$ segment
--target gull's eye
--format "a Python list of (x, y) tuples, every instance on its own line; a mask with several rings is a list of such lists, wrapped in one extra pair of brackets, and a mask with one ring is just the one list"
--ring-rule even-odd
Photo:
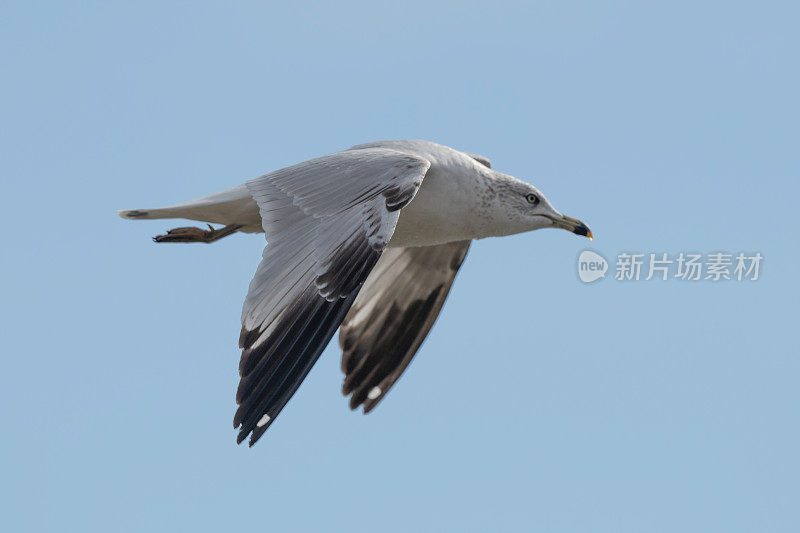
[(528, 203), (535, 206), (540, 202), (539, 197), (534, 194), (530, 193), (525, 196), (525, 197)]

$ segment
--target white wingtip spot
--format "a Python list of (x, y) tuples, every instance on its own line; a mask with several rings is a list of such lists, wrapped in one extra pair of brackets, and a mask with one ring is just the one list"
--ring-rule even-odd
[(373, 400), (377, 398), (381, 395), (381, 391), (380, 387), (375, 386), (369, 391), (367, 396), (369, 400)]
[(261, 418), (257, 423), (257, 427), (262, 427), (267, 424), (270, 420), (271, 418), (268, 414), (264, 414)]

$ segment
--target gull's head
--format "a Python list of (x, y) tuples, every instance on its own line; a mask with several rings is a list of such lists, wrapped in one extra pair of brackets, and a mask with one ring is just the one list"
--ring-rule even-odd
[(495, 206), (501, 209), (502, 213), (499, 217), (504, 228), (503, 234), (513, 234), (553, 227), (567, 230), (575, 234), (593, 239), (592, 231), (580, 220), (567, 216), (556, 210), (545, 196), (534, 186), (507, 175), (500, 175), (493, 187), (497, 194), (496, 198), (500, 205)]

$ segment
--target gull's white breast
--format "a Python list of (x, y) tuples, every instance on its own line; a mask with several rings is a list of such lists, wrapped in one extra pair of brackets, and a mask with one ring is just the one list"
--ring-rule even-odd
[(471, 239), (476, 237), (476, 224), (480, 216), (476, 208), (476, 193), (480, 188), (480, 175), (476, 169), (477, 164), (465, 157), (465, 164), (456, 166), (433, 163), (426, 175), (414, 199), (402, 209), (393, 235), (387, 246), (392, 247), (426, 246)]

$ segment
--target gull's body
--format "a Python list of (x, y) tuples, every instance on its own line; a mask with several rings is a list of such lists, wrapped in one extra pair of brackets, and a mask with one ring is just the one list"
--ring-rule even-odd
[(251, 446), (260, 437), (294, 393), (338, 327), (343, 350), (344, 394), (351, 394), (351, 408), (363, 405), (366, 413), (380, 401), (411, 360), (436, 319), (472, 239), (513, 234), (553, 226), (591, 236), (583, 224), (556, 211), (535, 187), (491, 169), (488, 159), (425, 141), (384, 141), (359, 146), (267, 174), (238, 187), (169, 208), (119, 212), (122, 217), (135, 219), (182, 218), (226, 225), (224, 229), (205, 232), (196, 228), (179, 228), (155, 239), (160, 242), (212, 241), (234, 232), (264, 232), (268, 243), (245, 300), (242, 318), (240, 381), (234, 425), (240, 427), (239, 442), (251, 433)]

